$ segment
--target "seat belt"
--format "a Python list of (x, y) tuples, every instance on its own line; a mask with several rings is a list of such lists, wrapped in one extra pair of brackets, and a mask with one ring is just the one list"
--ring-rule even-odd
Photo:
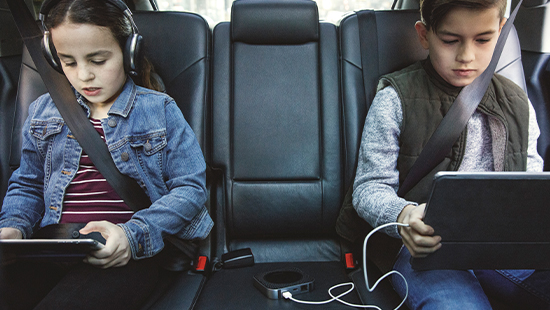
[(397, 192), (398, 196), (403, 197), (423, 178), (439, 164), (444, 160), (445, 156), (451, 152), (452, 147), (460, 135), (485, 94), (493, 76), (518, 10), (524, 0), (520, 0), (502, 29), (498, 39), (490, 62), (486, 70), (471, 83), (462, 89), (447, 113), (426, 144)]
[(77, 102), (74, 92), (65, 76), (54, 70), (47, 62), (42, 53), (41, 44), (43, 33), (23, 1), (19, 0), (6, 0), (22, 38), (40, 75), (60, 113), (69, 128), (76, 139), (100, 172), (117, 193), (134, 212), (149, 207), (151, 203), (149, 198), (135, 180), (121, 173), (116, 167), (107, 146), (93, 127), (82, 108)]
[[(520, 0), (501, 31), (491, 60), (486, 70), (471, 83), (462, 89), (449, 110), (426, 144), (397, 192), (398, 196), (403, 197), (423, 178), (439, 164), (451, 150), (454, 144), (466, 126), (468, 121), (476, 109), (487, 90), (495, 71), (507, 38), (518, 10), (524, 0)], [(377, 40), (365, 40), (369, 33), (376, 30), (376, 18), (366, 18), (366, 15), (374, 14), (372, 11), (358, 12), (358, 18), (360, 39), (360, 46), (365, 94), (366, 98), (371, 98), (368, 94), (371, 89), (368, 85), (373, 85), (376, 81), (367, 80), (366, 70), (375, 70), (378, 74), (377, 59), (373, 60), (371, 56), (377, 57)]]

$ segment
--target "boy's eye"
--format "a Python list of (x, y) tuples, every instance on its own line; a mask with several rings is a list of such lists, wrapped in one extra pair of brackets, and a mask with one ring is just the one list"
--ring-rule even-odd
[(441, 41), (445, 44), (453, 44), (459, 41), (457, 40), (443, 40)]
[(76, 63), (74, 62), (64, 62), (64, 65), (67, 67), (71, 67), (76, 65)]
[(491, 40), (489, 39), (479, 39), (475, 41), (477, 41), (477, 42), (482, 44), (487, 43)]
[(105, 60), (92, 60), (91, 62), (96, 65), (101, 65), (105, 63), (107, 61)]

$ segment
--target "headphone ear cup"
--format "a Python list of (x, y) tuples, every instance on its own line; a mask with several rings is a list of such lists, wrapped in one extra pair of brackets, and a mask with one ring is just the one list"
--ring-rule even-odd
[(57, 55), (57, 53), (53, 44), (50, 36), (49, 31), (46, 31), (41, 42), (42, 51), (44, 56), (47, 61), (54, 69), (62, 74), (64, 74), (62, 68), (60, 64), (60, 61)]
[(126, 47), (124, 53), (124, 65), (126, 72), (134, 76), (138, 75), (140, 71), (141, 67), (141, 63), (143, 47), (143, 37), (138, 33), (134, 33), (127, 39), (126, 43)]

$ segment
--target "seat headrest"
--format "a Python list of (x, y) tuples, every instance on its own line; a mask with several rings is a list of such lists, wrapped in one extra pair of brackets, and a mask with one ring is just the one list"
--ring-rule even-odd
[(233, 2), (231, 17), (231, 30), (232, 40), (250, 44), (301, 44), (318, 40), (319, 36), (319, 22), (318, 9), (316, 3), (310, 0), (292, 0), (280, 1), (252, 0), (241, 0)]

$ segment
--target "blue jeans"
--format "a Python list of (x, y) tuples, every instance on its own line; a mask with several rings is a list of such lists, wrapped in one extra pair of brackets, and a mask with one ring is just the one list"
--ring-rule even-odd
[[(403, 247), (393, 268), (400, 272), (408, 281), (409, 293), (406, 304), (410, 309), (435, 309), (439, 310), (446, 309), (492, 309), (489, 299), (500, 304), (504, 304), (512, 309), (550, 309), (550, 271), (516, 270), (443, 270), (417, 271), (413, 270), (410, 264), (411, 255), (407, 249)], [(405, 297), (405, 286), (403, 281), (399, 276), (393, 275), (392, 280), (395, 289), (401, 297)]]

